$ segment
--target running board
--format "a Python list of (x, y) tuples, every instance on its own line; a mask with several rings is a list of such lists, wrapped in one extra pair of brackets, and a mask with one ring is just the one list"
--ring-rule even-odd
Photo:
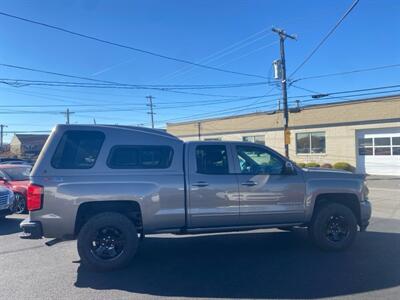
[(174, 233), (179, 235), (182, 234), (197, 234), (212, 233), (227, 232), (231, 232), (248, 231), (260, 229), (268, 229), (281, 227), (298, 226), (304, 225), (304, 223), (279, 223), (279, 224), (257, 225), (232, 226), (226, 227), (216, 227), (194, 228), (182, 228), (180, 232), (178, 233)]

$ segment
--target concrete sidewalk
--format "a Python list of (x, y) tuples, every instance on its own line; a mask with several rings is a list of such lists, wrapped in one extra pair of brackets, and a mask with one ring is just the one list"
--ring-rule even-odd
[(400, 220), (400, 177), (388, 176), (367, 176), (367, 184), (370, 191), (369, 198), (372, 204), (373, 208), (373, 217), (396, 219)]

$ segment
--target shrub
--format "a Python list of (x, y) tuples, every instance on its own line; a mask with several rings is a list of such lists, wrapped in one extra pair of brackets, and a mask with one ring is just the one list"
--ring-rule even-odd
[(307, 167), (320, 167), (320, 164), (313, 162), (309, 162), (311, 163), (307, 163), (306, 166)]
[(305, 163), (299, 162), (301, 163), (296, 163), (298, 167), (299, 166), (301, 168), (303, 168), (307, 165)]
[(328, 163), (325, 163), (320, 166), (323, 168), (332, 168), (333, 167), (332, 164)]
[(348, 163), (344, 162), (338, 162), (333, 165), (334, 170), (335, 169), (339, 169), (348, 171), (353, 172), (354, 169), (355, 168)]

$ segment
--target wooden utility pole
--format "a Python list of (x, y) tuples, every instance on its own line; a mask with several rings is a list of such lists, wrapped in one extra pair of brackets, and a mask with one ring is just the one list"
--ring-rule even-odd
[(289, 116), (288, 108), (287, 93), (286, 67), (285, 55), (284, 42), (286, 38), (294, 39), (295, 41), (296, 37), (295, 36), (287, 34), (283, 29), (273, 28), (272, 27), (272, 31), (278, 34), (280, 39), (280, 57), (281, 77), (281, 81), (283, 101), (283, 113), (284, 121), (283, 119), (284, 127), (284, 136), (285, 156), (289, 158), (289, 150), (290, 136), (290, 132), (288, 128)]
[(71, 112), (68, 107), (66, 110), (66, 112), (61, 112), (61, 114), (64, 114), (66, 118), (66, 124), (70, 124), (70, 115), (75, 113), (73, 112)]
[(149, 100), (149, 103), (146, 105), (150, 107), (150, 112), (147, 113), (151, 115), (151, 125), (153, 129), (154, 127), (154, 113), (155, 115), (153, 108), (154, 107), (153, 102), (154, 97), (150, 95), (150, 96), (145, 97)]
[(201, 138), (201, 123), (199, 122), (197, 123), (198, 135), (198, 139), (200, 142)]
[(9, 126), (2, 124), (0, 124), (0, 150), (3, 150), (3, 144), (4, 132), (4, 128)]

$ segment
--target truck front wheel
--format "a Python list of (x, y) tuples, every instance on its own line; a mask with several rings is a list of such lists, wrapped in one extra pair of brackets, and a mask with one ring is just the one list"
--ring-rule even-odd
[(328, 203), (330, 204), (325, 204), (317, 209), (310, 225), (308, 229), (310, 237), (319, 248), (329, 251), (338, 251), (346, 249), (352, 245), (355, 239), (357, 232), (357, 221), (355, 216), (351, 209), (339, 203)]
[(94, 270), (101, 271), (108, 271), (125, 267), (130, 263), (136, 252), (138, 244), (138, 237), (136, 228), (132, 221), (122, 214), (111, 212), (105, 212), (92, 217), (85, 223), (80, 231), (77, 244), (80, 257), (83, 264)]

